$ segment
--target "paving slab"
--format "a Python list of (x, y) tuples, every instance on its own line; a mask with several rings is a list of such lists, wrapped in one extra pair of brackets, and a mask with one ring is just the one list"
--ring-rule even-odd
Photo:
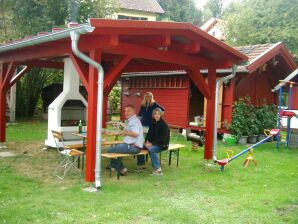
[(0, 157), (4, 158), (5, 157), (11, 157), (16, 156), (16, 155), (10, 152), (6, 151), (2, 152), (0, 152)]

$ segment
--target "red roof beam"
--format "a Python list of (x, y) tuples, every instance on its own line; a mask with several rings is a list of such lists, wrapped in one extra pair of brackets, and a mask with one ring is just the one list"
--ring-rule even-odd
[(189, 66), (200, 68), (207, 68), (212, 66), (213, 65), (213, 61), (206, 59), (205, 57), (197, 56), (196, 57), (178, 53), (177, 52), (173, 52), (155, 49), (142, 46), (121, 42), (120, 41), (118, 47), (106, 49), (107, 48), (103, 49), (116, 54), (129, 54), (133, 55), (137, 58), (140, 58), (167, 63)]
[(121, 39), (121, 36), (120, 38), (121, 41), (129, 43), (136, 44), (143, 46), (150, 47), (166, 47), (170, 46), (171, 42), (171, 36), (169, 35), (153, 35), (149, 36), (142, 36), (144, 37), (136, 36), (129, 36), (132, 38), (129, 38)]
[(191, 54), (195, 54), (200, 52), (201, 47), (199, 43), (195, 41), (189, 41), (191, 42), (186, 44), (178, 43), (174, 43), (170, 46), (169, 46), (168, 50), (175, 51), (175, 52), (179, 52)]
[(184, 66), (173, 64), (166, 64), (158, 63), (153, 65), (151, 64), (138, 64), (133, 61), (127, 65), (123, 70), (122, 72), (128, 72), (126, 73), (133, 72), (144, 72), (163, 71), (172, 71), (183, 70), (184, 68)]
[[(38, 58), (57, 57), (66, 55), (72, 53), (71, 46), (71, 42), (68, 38), (67, 40), (54, 42), (45, 46), (34, 47), (29, 47), (25, 49), (21, 49), (8, 52), (4, 55), (0, 54), (0, 61), (5, 62), (9, 62), (15, 60), (21, 62)], [(117, 45), (117, 35), (96, 37), (92, 36), (86, 36), (82, 35), (79, 42), (78, 46), (81, 51), (89, 51), (95, 48), (111, 47)]]
[(31, 61), (27, 61), (23, 64), (28, 65), (31, 67), (49, 68), (60, 69), (64, 69), (64, 63), (59, 61), (43, 60), (29, 60)]

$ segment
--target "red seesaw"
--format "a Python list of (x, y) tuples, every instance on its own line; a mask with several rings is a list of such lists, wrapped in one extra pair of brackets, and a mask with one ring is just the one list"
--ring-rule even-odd
[(231, 158), (227, 158), (220, 160), (213, 161), (216, 163), (221, 166), (221, 171), (224, 171), (225, 164), (226, 165), (237, 158), (249, 151), (257, 146), (258, 146), (265, 142), (270, 138), (273, 136), (277, 135), (279, 133), (279, 129), (274, 129), (266, 131), (265, 132), (265, 133), (267, 137), (264, 139), (249, 147), (245, 149)]

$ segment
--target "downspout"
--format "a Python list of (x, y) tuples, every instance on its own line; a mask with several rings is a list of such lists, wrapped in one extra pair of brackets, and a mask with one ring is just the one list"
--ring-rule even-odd
[(100, 181), (101, 175), (100, 177), (101, 169), (101, 153), (102, 131), (102, 119), (103, 97), (103, 92), (104, 72), (103, 68), (101, 65), (84, 54), (78, 49), (78, 43), (80, 36), (80, 34), (74, 31), (73, 30), (70, 34), (72, 42), (71, 47), (72, 45), (72, 50), (75, 55), (90, 65), (97, 69), (98, 73), (98, 94), (97, 113), (96, 144), (96, 152), (95, 173), (95, 186), (98, 191), (101, 187), (101, 179)]
[(215, 101), (215, 107), (214, 124), (214, 130), (213, 135), (214, 133), (213, 144), (213, 151), (212, 149), (213, 161), (216, 162), (217, 160), (217, 130), (218, 116), (218, 112), (219, 92), (220, 88), (223, 83), (228, 81), (234, 78), (236, 74), (237, 69), (237, 65), (234, 64), (232, 68), (232, 73), (229, 75), (225, 77), (217, 79), (216, 84)]

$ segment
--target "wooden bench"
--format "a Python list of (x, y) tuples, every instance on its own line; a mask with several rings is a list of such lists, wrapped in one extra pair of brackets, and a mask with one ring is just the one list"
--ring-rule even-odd
[[(101, 156), (105, 158), (114, 159), (118, 160), (117, 161), (117, 165), (116, 169), (117, 173), (117, 179), (121, 178), (120, 177), (120, 169), (121, 159), (125, 157), (135, 156), (142, 155), (148, 155), (148, 150), (144, 149), (137, 154), (132, 154), (114, 153), (102, 153)], [(179, 164), (179, 153), (181, 148), (185, 147), (185, 145), (179, 144), (170, 144), (168, 149), (163, 151), (162, 152), (167, 151), (169, 151), (169, 162), (168, 164), (170, 167), (172, 159), (172, 155), (175, 155), (177, 160), (177, 168)], [(160, 154), (160, 160), (161, 160), (161, 151)], [(110, 170), (110, 177), (111, 175), (111, 168)]]

